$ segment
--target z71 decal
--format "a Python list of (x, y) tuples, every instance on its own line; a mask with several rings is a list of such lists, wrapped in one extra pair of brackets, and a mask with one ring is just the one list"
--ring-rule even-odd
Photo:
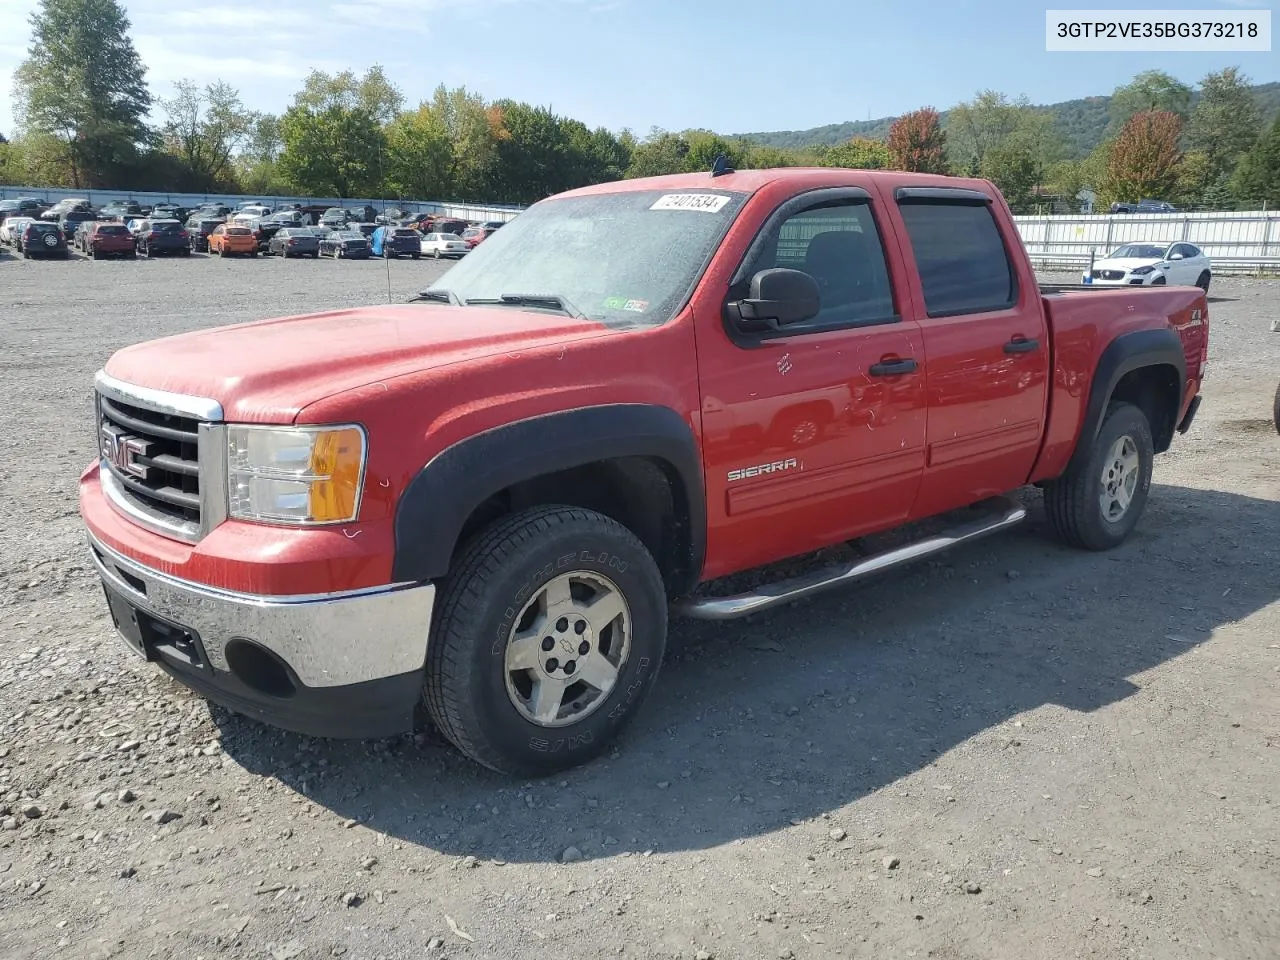
[(795, 457), (787, 459), (730, 471), (727, 476), (728, 482), (732, 482), (753, 477), (795, 469), (799, 467), (798, 461)]

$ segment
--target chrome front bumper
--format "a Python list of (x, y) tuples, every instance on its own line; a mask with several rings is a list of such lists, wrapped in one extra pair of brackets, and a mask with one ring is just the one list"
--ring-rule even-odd
[(342, 593), (298, 596), (262, 596), (226, 591), (168, 576), (120, 555), (90, 536), (92, 560), (103, 579), (128, 602), (164, 621), (175, 623), (197, 635), (214, 671), (230, 671), (225, 654), (226, 643), (235, 638), (247, 638), (282, 658), (306, 687), (334, 687), (365, 682), (423, 670), (435, 594), (434, 585), (396, 585)]

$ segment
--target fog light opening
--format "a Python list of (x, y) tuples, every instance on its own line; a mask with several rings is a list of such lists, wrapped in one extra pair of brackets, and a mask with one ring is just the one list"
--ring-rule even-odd
[(287, 664), (277, 655), (254, 642), (243, 638), (235, 638), (226, 643), (225, 654), (228, 666), (233, 674), (249, 687), (268, 696), (284, 699), (293, 696), (298, 690)]

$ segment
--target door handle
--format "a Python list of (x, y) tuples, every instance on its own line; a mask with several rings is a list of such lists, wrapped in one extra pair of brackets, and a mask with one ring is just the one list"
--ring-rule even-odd
[(871, 376), (879, 377), (896, 376), (916, 372), (917, 364), (913, 358), (900, 359), (881, 361), (871, 365), (868, 371)]
[(1035, 339), (1015, 338), (1007, 342), (1004, 346), (1004, 352), (1007, 354), (1017, 354), (1033, 352), (1039, 349), (1039, 341)]

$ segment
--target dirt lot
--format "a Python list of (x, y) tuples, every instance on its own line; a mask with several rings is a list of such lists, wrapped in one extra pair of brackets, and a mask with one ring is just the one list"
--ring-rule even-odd
[[(319, 742), (270, 730), (213, 708), (129, 657), (114, 636), (83, 546), (73, 492), (92, 450), (90, 378), (113, 349), (131, 342), (218, 323), (384, 299), (388, 281), (381, 263), (215, 261), (27, 263), (0, 256), (0, 958), (162, 957), (541, 958), (633, 957), (732, 958), (1269, 958), (1280, 956), (1280, 447), (1268, 418), (1280, 367), (1280, 337), (1266, 330), (1280, 310), (1280, 283), (1215, 280), (1211, 365), (1201, 419), (1158, 465), (1149, 510), (1132, 542), (1107, 556), (1072, 552), (1047, 542), (1034, 492), (1032, 520), (1015, 531), (878, 582), (735, 625), (676, 623), (662, 682), (615, 755), (557, 780), (511, 783), (461, 760), (429, 733), (380, 743)], [(391, 294), (399, 301), (437, 275), (434, 263), (394, 263)], [(571, 845), (582, 861), (559, 862)]]

